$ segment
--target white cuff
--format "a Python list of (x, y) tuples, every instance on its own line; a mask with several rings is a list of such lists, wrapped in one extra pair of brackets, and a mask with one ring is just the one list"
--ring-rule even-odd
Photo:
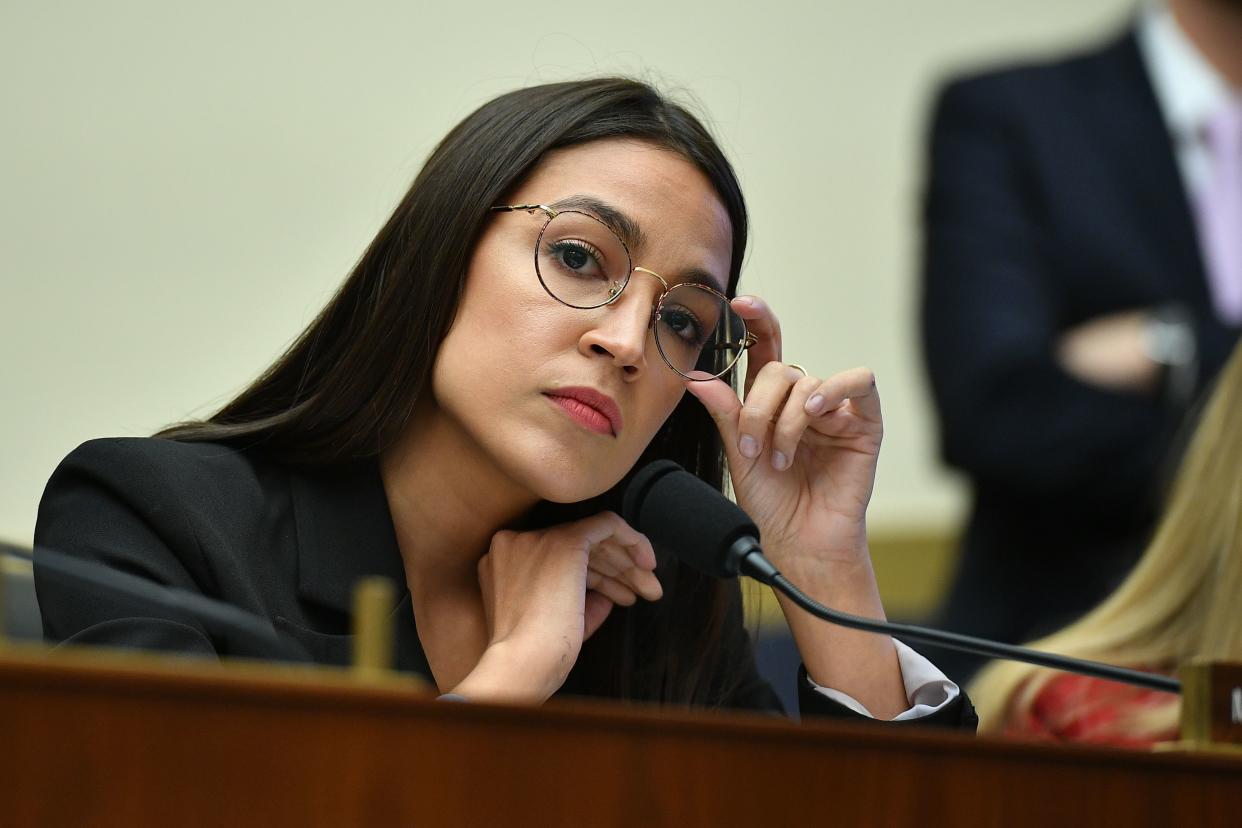
[[(958, 697), (961, 690), (927, 659), (897, 639), (892, 639), (897, 653), (907, 698), (911, 707), (894, 717), (891, 721), (901, 721), (921, 718), (938, 711)], [(808, 673), (807, 679), (816, 691), (858, 713), (871, 718), (876, 718), (860, 702), (843, 692), (819, 685)]]

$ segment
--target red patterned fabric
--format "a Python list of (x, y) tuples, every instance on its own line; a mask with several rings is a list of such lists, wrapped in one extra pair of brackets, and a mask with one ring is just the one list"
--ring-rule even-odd
[(1045, 684), (1028, 710), (1010, 715), (1005, 728), (1007, 735), (1046, 741), (1089, 743), (1131, 748), (1148, 748), (1156, 742), (1171, 741), (1177, 738), (1176, 728), (1150, 735), (1141, 735), (1129, 732), (1127, 724), (1135, 714), (1157, 709), (1172, 703), (1169, 693), (1135, 687), (1101, 679), (1071, 674), (1060, 674)]

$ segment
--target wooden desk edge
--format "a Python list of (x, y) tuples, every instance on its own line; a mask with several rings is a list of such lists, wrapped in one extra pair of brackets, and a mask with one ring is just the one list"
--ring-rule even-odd
[(54, 694), (76, 693), (177, 696), (188, 700), (245, 701), (281, 707), (349, 706), (375, 714), (428, 718), (455, 717), (462, 721), (535, 722), (547, 727), (585, 727), (622, 732), (658, 727), (662, 732), (816, 745), (858, 745), (893, 748), (939, 756), (969, 754), (997, 759), (1047, 761), (1071, 764), (1193, 768), (1242, 772), (1242, 756), (1232, 752), (1172, 750), (1147, 753), (1093, 746), (1029, 743), (928, 728), (882, 727), (871, 723), (817, 719), (798, 723), (764, 713), (692, 710), (581, 699), (559, 699), (541, 707), (476, 703), (456, 704), (435, 701), (427, 685), (416, 678), (395, 674), (377, 678), (360, 676), (343, 669), (246, 663), (219, 664), (197, 659), (95, 651), (53, 651), (12, 647), (0, 650), (0, 689), (42, 690)]

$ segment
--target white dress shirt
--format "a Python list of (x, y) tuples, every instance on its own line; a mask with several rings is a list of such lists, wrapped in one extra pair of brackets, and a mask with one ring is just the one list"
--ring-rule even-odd
[[(908, 702), (911, 707), (894, 717), (893, 722), (920, 718), (931, 714), (953, 701), (960, 693), (958, 686), (926, 658), (895, 638), (893, 642), (897, 652)], [(810, 679), (813, 687), (824, 695), (862, 715), (874, 718), (873, 714), (862, 704), (850, 696), (840, 691), (824, 687)]]
[(1139, 48), (1165, 122), (1173, 139), (1176, 160), (1191, 201), (1199, 200), (1212, 173), (1211, 153), (1205, 139), (1204, 129), (1208, 122), (1234, 95), (1225, 79), (1204, 57), (1175, 20), (1165, 2), (1155, 2), (1144, 7), (1140, 14), (1136, 31)]

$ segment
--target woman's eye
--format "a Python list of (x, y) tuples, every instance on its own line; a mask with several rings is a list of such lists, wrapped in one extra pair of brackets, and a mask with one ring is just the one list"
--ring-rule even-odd
[(575, 275), (591, 278), (605, 279), (606, 275), (597, 255), (587, 246), (582, 243), (567, 241), (555, 242), (551, 247), (551, 253), (561, 267)]
[(666, 308), (661, 310), (660, 315), (661, 320), (675, 335), (694, 346), (701, 347), (705, 341), (705, 335), (702, 327), (699, 322), (689, 310), (682, 308)]

